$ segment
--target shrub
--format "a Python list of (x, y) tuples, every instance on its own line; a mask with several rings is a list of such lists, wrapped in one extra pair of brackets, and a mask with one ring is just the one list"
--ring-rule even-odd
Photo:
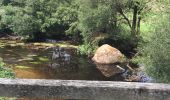
[(3, 66), (6, 65), (2, 62), (2, 58), (0, 58), (0, 78), (14, 78), (14, 74), (11, 69), (8, 69)]
[(89, 56), (93, 55), (97, 47), (89, 43), (85, 43), (85, 44), (79, 46), (78, 49), (78, 53), (81, 55)]
[(165, 13), (163, 17), (159, 17), (161, 18), (161, 22), (155, 27), (155, 31), (151, 40), (147, 45), (142, 48), (143, 50), (144, 57), (142, 61), (142, 63), (144, 63), (146, 68), (146, 72), (158, 81), (163, 82), (170, 82), (170, 37), (169, 39), (170, 35), (170, 15), (167, 13)]

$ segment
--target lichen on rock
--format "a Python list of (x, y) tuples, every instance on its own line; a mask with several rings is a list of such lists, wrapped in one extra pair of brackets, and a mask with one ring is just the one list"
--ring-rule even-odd
[(93, 58), (91, 59), (95, 62), (101, 64), (113, 64), (119, 62), (123, 62), (125, 57), (119, 50), (107, 44), (105, 44), (103, 45), (97, 49), (97, 50)]

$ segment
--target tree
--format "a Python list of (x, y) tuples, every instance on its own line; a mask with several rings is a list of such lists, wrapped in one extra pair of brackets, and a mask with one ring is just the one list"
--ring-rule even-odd
[[(120, 0), (122, 1), (116, 0), (117, 4), (116, 2), (116, 6), (117, 10), (121, 17), (121, 19), (124, 19), (129, 27), (131, 31), (131, 35), (134, 39), (135, 41), (135, 39), (138, 40), (140, 35), (140, 24), (142, 19), (142, 17), (143, 19), (147, 12), (148, 14), (149, 10), (150, 12), (151, 6), (149, 6), (149, 2), (150, 4), (151, 0)], [(128, 17), (131, 16), (133, 17)]]
[[(82, 33), (81, 34), (83, 35), (85, 43), (88, 44), (97, 46), (100, 40), (93, 39), (95, 38), (93, 37), (97, 35), (95, 34), (100, 34), (102, 33), (107, 34), (106, 37), (108, 40), (108, 33), (110, 38), (110, 39), (114, 41), (126, 41), (125, 46), (119, 47), (125, 49), (129, 48), (131, 51), (136, 48), (140, 39), (140, 25), (141, 21), (145, 14), (145, 13), (149, 11), (148, 2), (149, 4), (150, 0), (92, 0), (86, 0), (84, 1), (79, 1), (80, 9), (78, 16), (79, 14), (79, 29)], [(95, 43), (93, 42), (96, 41)]]
[(13, 16), (15, 16), (15, 11), (16, 13), (17, 9), (12, 7), (13, 6), (1, 6), (0, 9), (1, 7), (0, 14), (0, 32), (3, 33), (10, 33), (12, 30), (12, 28)]
[[(36, 40), (38, 39), (42, 40), (40, 39), (45, 36), (45, 32), (48, 35), (52, 34), (61, 35), (66, 33), (65, 31), (69, 30), (69, 26), (70, 28), (76, 20), (77, 22), (77, 9), (75, 3), (74, 5), (75, 0), (13, 0), (8, 3), (8, 4), (1, 7), (2, 8), (0, 14), (1, 19), (0, 20), (1, 30), (11, 30), (13, 34), (14, 33), (28, 38), (32, 38)], [(3, 1), (3, 5), (4, 3), (6, 1)]]
[(85, 39), (85, 41), (89, 41), (90, 37), (92, 37), (93, 34), (102, 33), (111, 33), (115, 25), (116, 17), (115, 4), (116, 3), (111, 0), (84, 0), (79, 2), (80, 7), (79, 16), (79, 28), (82, 32), (82, 34)]
[(10, 2), (11, 4), (11, 0), (0, 0), (0, 5), (8, 5)]

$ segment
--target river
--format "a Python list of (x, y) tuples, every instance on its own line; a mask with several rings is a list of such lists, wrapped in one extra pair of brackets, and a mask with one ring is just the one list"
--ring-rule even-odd
[[(90, 59), (86, 57), (83, 57), (79, 55), (77, 55), (77, 52), (75, 48), (65, 47), (54, 47), (38, 48), (35, 45), (25, 44), (20, 43), (20, 45), (11, 45), (11, 43), (7, 44), (4, 44), (0, 49), (0, 57), (2, 57), (7, 67), (11, 68), (15, 74), (16, 78), (37, 79), (50, 79), (71, 80), (87, 80), (116, 81), (124, 81), (124, 80), (123, 76), (119, 74), (109, 77), (104, 76), (102, 73)], [(60, 57), (54, 59), (53, 57), (53, 53), (54, 53), (56, 49), (62, 49), (67, 57), (69, 54), (69, 59), (67, 59)], [(40, 100), (38, 99), (30, 99), (33, 100)], [(25, 97), (23, 100), (27, 100)], [(12, 43), (15, 44), (17, 43)], [(45, 99), (40, 99), (43, 100)]]

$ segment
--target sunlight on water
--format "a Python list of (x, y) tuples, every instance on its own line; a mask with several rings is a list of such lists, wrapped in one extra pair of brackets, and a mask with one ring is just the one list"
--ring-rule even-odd
[[(6, 46), (5, 48), (1, 48), (0, 51), (1, 51), (0, 55), (4, 60), (5, 63), (14, 70), (15, 73), (17, 78), (39, 79), (56, 79), (75, 80), (122, 80), (122, 78), (120, 76), (116, 77), (111, 77), (109, 78), (104, 76), (88, 58), (81, 57), (76, 55), (76, 50), (74, 50), (66, 48), (62, 48), (64, 54), (60, 55), (63, 56), (63, 57), (52, 59), (54, 48), (50, 48), (46, 50), (42, 49), (38, 50), (29, 49), (19, 46), (14, 47)], [(68, 57), (70, 58), (65, 58)]]

